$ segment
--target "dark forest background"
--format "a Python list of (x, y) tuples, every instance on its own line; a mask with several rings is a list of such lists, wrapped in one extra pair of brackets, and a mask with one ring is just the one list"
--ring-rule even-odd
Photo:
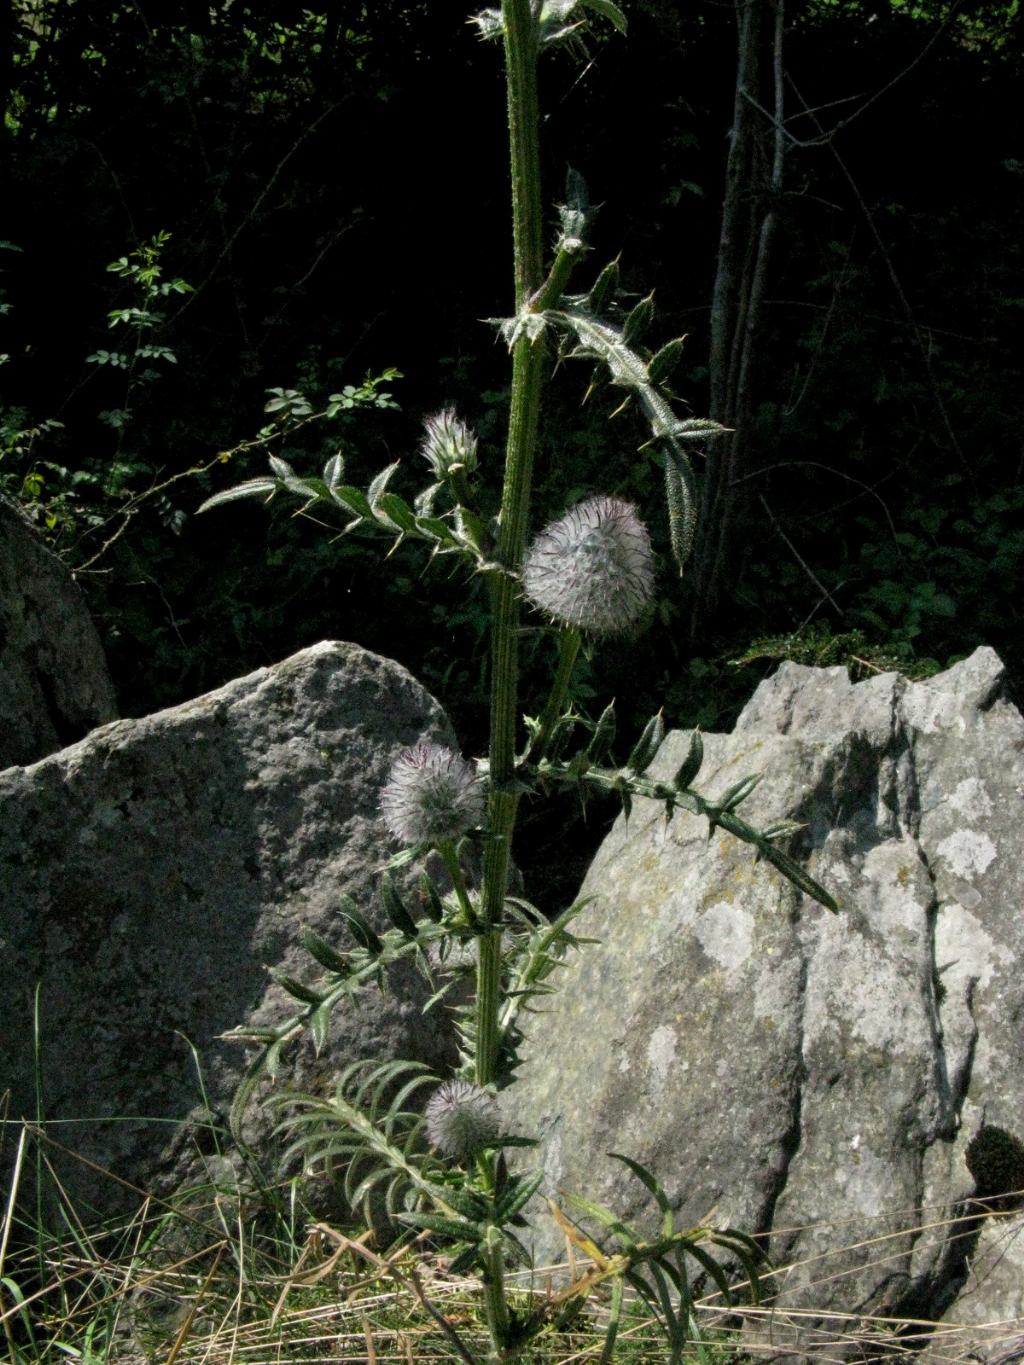
[[(509, 313), (512, 289), (501, 48), (479, 41), (459, 0), (379, 0), (302, 9), (265, 0), (89, 4), (82, 0), (7, 0), (0, 18), (0, 80), (6, 112), (0, 197), (0, 490), (19, 501), (79, 578), (104, 638), (126, 716), (178, 702), (325, 637), (354, 640), (406, 663), (449, 707), (470, 749), (480, 750), (486, 729), (485, 618), (481, 585), (425, 565), (421, 547), (403, 547), (383, 566), (378, 543), (334, 536), (278, 504), (240, 503), (197, 518), (204, 497), (266, 469), (259, 428), (332, 408), (274, 444), (302, 473), (315, 473), (340, 446), (356, 484), (397, 458), (408, 459), (407, 494), (422, 484), (416, 451), (423, 416), (451, 403), (480, 433), (482, 459), (499, 481), (508, 363), (486, 319)], [(641, 639), (606, 649), (581, 676), (579, 699), (597, 710), (611, 697), (637, 722), (664, 703), (669, 724), (726, 728), (775, 657), (926, 674), (988, 643), (1021, 679), (1022, 433), (1021, 43), (1017, 1), (788, 0), (785, 11), (768, 0), (631, 0), (627, 40), (602, 25), (543, 62), (543, 160), (552, 216), (571, 164), (601, 206), (580, 286), (620, 252), (625, 304), (655, 290), (652, 348), (685, 331), (689, 339), (673, 381), (682, 412), (714, 413), (738, 433), (697, 458), (708, 510), (695, 561), (682, 583), (665, 568), (656, 618)], [(547, 390), (536, 506), (538, 524), (586, 492), (619, 492), (643, 504), (664, 550), (656, 468), (635, 454), (642, 427), (606, 388), (580, 406), (590, 374), (566, 363)], [(527, 686), (549, 662), (542, 634), (527, 649)]]

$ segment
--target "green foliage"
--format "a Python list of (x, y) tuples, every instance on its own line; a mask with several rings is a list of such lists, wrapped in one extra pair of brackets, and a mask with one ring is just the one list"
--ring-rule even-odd
[(939, 663), (933, 659), (915, 657), (909, 649), (899, 650), (889, 645), (880, 646), (869, 641), (861, 631), (857, 630), (834, 634), (826, 623), (816, 623), (787, 636), (766, 637), (753, 641), (742, 655), (729, 661), (733, 667), (741, 667), (760, 660), (787, 660), (813, 667), (845, 666), (856, 681), (876, 673), (894, 671), (914, 680), (926, 679), (941, 670)]
[[(680, 1365), (688, 1346), (702, 1344), (687, 1262), (691, 1261), (714, 1283), (724, 1305), (730, 1306), (736, 1301), (724, 1266), (714, 1253), (725, 1253), (728, 1262), (740, 1264), (751, 1301), (758, 1303), (762, 1252), (755, 1240), (737, 1232), (704, 1227), (678, 1231), (669, 1198), (653, 1174), (635, 1160), (617, 1153), (608, 1153), (630, 1170), (650, 1194), (661, 1214), (659, 1236), (647, 1240), (606, 1207), (570, 1193), (568, 1202), (610, 1234), (620, 1249), (618, 1258), (611, 1258), (564, 1218), (559, 1220), (569, 1239), (592, 1257), (599, 1273), (624, 1281), (651, 1307), (661, 1326), (669, 1349), (666, 1365)], [(611, 1360), (621, 1324), (622, 1296), (618, 1292), (613, 1300), (601, 1361)]]
[[(148, 242), (110, 264), (106, 271), (118, 277), (135, 303), (107, 310), (107, 329), (124, 329), (123, 350), (98, 349), (84, 358), (87, 365), (112, 371), (120, 376), (115, 406), (96, 411), (95, 418), (113, 434), (112, 449), (87, 456), (79, 467), (70, 467), (61, 456), (69, 441), (65, 422), (52, 417), (30, 424), (25, 409), (0, 409), (0, 491), (19, 504), (58, 550), (81, 546), (89, 536), (108, 535), (108, 545), (118, 538), (143, 502), (150, 501), (163, 530), (179, 535), (187, 515), (182, 508), (173, 506), (164, 491), (177, 477), (158, 482), (154, 467), (130, 448), (135, 410), (147, 390), (162, 377), (161, 366), (177, 364), (176, 350), (159, 339), (166, 332), (167, 318), (160, 301), (190, 293), (192, 287), (182, 278), (163, 279), (162, 257), (172, 234), (161, 230)], [(79, 561), (94, 563), (105, 551), (80, 553)], [(91, 377), (88, 371), (77, 383), (86, 385)]]

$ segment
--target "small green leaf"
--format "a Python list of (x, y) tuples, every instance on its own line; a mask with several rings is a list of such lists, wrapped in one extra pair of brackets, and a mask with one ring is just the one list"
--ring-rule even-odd
[(389, 872), (385, 871), (382, 876), (380, 886), (382, 899), (385, 910), (394, 925), (408, 939), (414, 939), (419, 935), (416, 924), (406, 908)]
[(444, 906), (440, 895), (430, 876), (425, 871), (420, 875), (419, 892), (424, 911), (434, 923), (440, 923), (444, 915)]
[(509, 1190), (496, 1208), (494, 1218), (497, 1223), (505, 1223), (514, 1218), (525, 1206), (538, 1190), (543, 1182), (545, 1173), (541, 1170), (526, 1178), (518, 1177), (514, 1179)]
[(322, 995), (277, 968), (269, 968), (270, 975), (286, 992), (294, 998), (304, 1003), (319, 1006), (323, 1000)]
[(311, 929), (307, 928), (301, 933), (301, 940), (304, 947), (316, 961), (329, 970), (344, 976), (351, 970), (348, 958), (337, 951)]
[(383, 943), (350, 896), (343, 896), (340, 912), (347, 923), (357, 943), (373, 956), (379, 956), (383, 950)]
[(339, 451), (326, 462), (323, 472), (323, 480), (329, 490), (332, 494), (339, 484), (344, 472), (344, 460)]
[(590, 764), (600, 763), (610, 749), (614, 741), (616, 730), (616, 720), (613, 701), (603, 710), (586, 751), (586, 758)]
[(329, 486), (329, 491), (333, 500), (355, 514), (358, 518), (370, 521), (374, 521), (374, 513), (369, 501), (364, 493), (359, 489), (353, 486), (345, 485), (334, 487)]
[(586, 298), (585, 306), (588, 311), (596, 316), (601, 313), (609, 299), (613, 297), (618, 288), (619, 280), (619, 269), (618, 258), (607, 264), (602, 270)]
[(331, 1013), (331, 1005), (326, 1001), (314, 1010), (309, 1020), (309, 1026), (313, 1040), (316, 1056), (320, 1055), (327, 1043)]
[(473, 1244), (466, 1247), (452, 1258), (447, 1266), (449, 1274), (456, 1276), (465, 1274), (472, 1270), (479, 1260), (479, 1248), (477, 1244)]
[(367, 491), (367, 499), (375, 515), (377, 510), (380, 499), (385, 492), (389, 481), (399, 467), (399, 462), (394, 462), (379, 473), (371, 482)]
[(460, 1242), (469, 1242), (475, 1245), (479, 1243), (481, 1235), (478, 1228), (470, 1223), (435, 1214), (402, 1213), (398, 1216), (400, 1221), (410, 1226), (420, 1228), (434, 1234)]
[(616, 1152), (606, 1154), (612, 1159), (622, 1162), (636, 1176), (652, 1195), (662, 1215), (662, 1236), (666, 1238), (672, 1236), (674, 1224), (671, 1207), (666, 1194), (652, 1173), (638, 1162), (633, 1159)]
[(638, 776), (643, 775), (655, 757), (664, 739), (665, 729), (663, 711), (659, 712), (649, 720), (627, 761), (626, 767)]
[(666, 343), (653, 357), (649, 363), (648, 370), (650, 381), (654, 384), (660, 383), (668, 377), (680, 359), (686, 338), (680, 337)]
[(763, 778), (763, 774), (752, 774), (731, 785), (715, 803), (719, 810), (723, 812), (733, 812), (759, 784)]
[(683, 440), (699, 440), (725, 432), (729, 429), (710, 418), (692, 418), (679, 420), (672, 424), (670, 432), (666, 433)]
[(699, 729), (694, 729), (691, 734), (687, 757), (676, 772), (673, 783), (677, 789), (682, 790), (688, 789), (698, 774), (703, 763), (704, 752), (702, 739)]
[(415, 520), (415, 527), (421, 534), (434, 539), (445, 545), (456, 545), (456, 539), (447, 523), (439, 518), (428, 516), (417, 516)]
[(768, 843), (759, 848), (762, 855), (795, 886), (830, 911), (838, 913), (840, 907), (837, 901), (796, 862), (772, 844)]
[(622, 332), (622, 342), (626, 347), (630, 347), (640, 340), (653, 318), (654, 312), (654, 306), (653, 293), (638, 302), (628, 315), (625, 321)]
[(627, 30), (627, 22), (625, 16), (620, 8), (610, 0), (578, 0), (582, 7), (593, 11), (611, 22), (619, 33), (625, 34)]
[(416, 531), (416, 518), (413, 511), (398, 494), (384, 492), (377, 500), (375, 507), (378, 519), (384, 519), (393, 526), (402, 531), (407, 532)]

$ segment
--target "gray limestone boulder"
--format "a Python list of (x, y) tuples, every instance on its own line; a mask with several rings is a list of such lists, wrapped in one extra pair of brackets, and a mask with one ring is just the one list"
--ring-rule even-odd
[[(322, 973), (299, 944), (305, 927), (344, 948), (352, 943), (337, 915), (340, 895), (350, 893), (379, 928), (375, 872), (395, 851), (377, 814), (378, 795), (399, 748), (425, 739), (453, 742), (442, 709), (403, 668), (351, 644), (323, 643), (178, 707), (138, 720), (118, 720), (36, 765), (0, 772), (0, 1093), (11, 1088), (10, 1117), (34, 1116), (33, 1001), (40, 982), (42, 1108), (52, 1135), (87, 1159), (140, 1186), (180, 1174), (189, 1154), (212, 1140), (203, 1115), (225, 1115), (251, 1053), (219, 1035), (240, 1025), (274, 1026), (297, 1008), (268, 977), (268, 965), (311, 983)], [(391, 993), (368, 992), (357, 1008), (336, 1009), (329, 1045), (318, 1062), (300, 1052), (300, 1077), (307, 1088), (328, 1087), (341, 1064), (360, 1058), (412, 1058), (439, 1064), (452, 1044), (442, 1010), (421, 1019), (422, 983), (412, 975)], [(74, 1160), (62, 1172), (81, 1208), (110, 1212), (132, 1196)], [(247, 1138), (273, 1162), (269, 1117), (257, 1106)], [(191, 1114), (196, 1121), (173, 1136), (176, 1124)]]
[(47, 549), (13, 504), (0, 497), (0, 769), (16, 764), (29, 764), (85, 736), (91, 729), (117, 718), (115, 695), (102, 647), (81, 592), (62, 563)]
[[(1003, 668), (992, 650), (981, 649), (945, 673), (919, 684), (889, 673), (852, 685), (845, 670), (784, 665), (757, 690), (730, 735), (705, 735), (706, 762), (695, 785), (711, 798), (751, 771), (766, 775), (740, 812), (755, 825), (789, 817), (805, 824), (790, 848), (842, 903), (834, 916), (803, 896), (731, 836), (681, 812), (667, 824), (661, 807), (639, 800), (628, 823), (620, 818), (597, 855), (580, 894), (595, 898), (573, 929), (603, 942), (583, 950), (560, 975), (560, 992), (529, 1028), (520, 1078), (505, 1099), (514, 1132), (544, 1134), (540, 1153), (550, 1191), (575, 1190), (651, 1227), (647, 1194), (606, 1152), (622, 1151), (656, 1172), (685, 1226), (707, 1217), (761, 1237), (777, 1270), (770, 1287), (771, 1335), (783, 1358), (818, 1360), (852, 1322), (806, 1312), (937, 1318), (961, 1289), (974, 1240), (985, 1218), (966, 1148), (982, 1127), (1024, 1138), (1024, 720), (1005, 694)], [(669, 735), (651, 773), (668, 780), (685, 757), (688, 735)], [(542, 1260), (563, 1255), (563, 1245), (541, 1213), (536, 1249)]]

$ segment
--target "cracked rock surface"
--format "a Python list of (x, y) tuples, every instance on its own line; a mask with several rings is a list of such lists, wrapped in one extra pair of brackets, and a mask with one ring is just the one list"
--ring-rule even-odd
[[(378, 796), (399, 749), (422, 740), (452, 743), (449, 725), (438, 704), (402, 667), (351, 644), (323, 643), (180, 706), (137, 720), (118, 720), (33, 766), (0, 771), (0, 1094), (11, 1087), (8, 1117), (34, 1116), (33, 996), (40, 980), (42, 1107), (54, 1136), (95, 1163), (150, 1189), (161, 1179), (172, 1189), (197, 1149), (213, 1150), (207, 1108), (222, 1122), (253, 1049), (218, 1038), (240, 1025), (273, 1026), (299, 1009), (267, 976), (268, 965), (310, 984), (323, 974), (299, 943), (305, 927), (342, 947), (351, 945), (338, 916), (339, 896), (349, 892), (379, 928), (385, 920), (376, 895), (376, 871), (395, 851), (378, 816)], [(330, 1090), (341, 1066), (354, 1059), (411, 1057), (439, 1063), (451, 1042), (441, 1010), (421, 1019), (422, 982), (412, 974), (385, 997), (372, 990), (335, 1012), (329, 1044), (319, 1061), (301, 1052), (299, 1085)], [(61, 1169), (81, 1216), (135, 1205), (131, 1193), (74, 1161)], [(273, 1115), (254, 1106), (247, 1136), (274, 1171)], [(197, 1122), (175, 1131), (189, 1114)]]
[(83, 737), (88, 731), (117, 717), (114, 690), (101, 644), (81, 592), (60, 560), (50, 552), (13, 504), (0, 497), (0, 769), (15, 764), (29, 764)]
[[(598, 853), (580, 894), (595, 898), (573, 929), (603, 942), (582, 950), (559, 976), (559, 992), (530, 1023), (519, 1081), (505, 1101), (511, 1131), (545, 1134), (539, 1153), (552, 1195), (561, 1187), (584, 1195), (653, 1230), (646, 1191), (605, 1153), (619, 1151), (648, 1166), (661, 1180), (684, 1226), (706, 1219), (764, 1236), (777, 1272), (772, 1286), (776, 1339), (783, 1341), (787, 1309), (937, 1318), (954, 1299), (965, 1280), (965, 1237), (952, 1234), (945, 1220), (971, 1211), (975, 1184), (963, 1157), (983, 1121), (1024, 1138), (1024, 720), (1005, 695), (1003, 667), (991, 649), (983, 650), (925, 683), (886, 674), (852, 685), (845, 670), (785, 665), (758, 689), (730, 734), (704, 736), (706, 762), (694, 785), (710, 798), (752, 771), (766, 775), (740, 811), (755, 826), (790, 817), (806, 825), (790, 847), (842, 904), (834, 916), (794, 890), (744, 844), (681, 812), (667, 825), (661, 806), (637, 800), (628, 826), (621, 817)], [(686, 756), (688, 734), (668, 736), (650, 774), (668, 781)], [(787, 1358), (817, 1358), (808, 1341), (814, 1319), (796, 1319)], [(536, 1249), (544, 1260), (564, 1255), (564, 1245), (541, 1213)]]

